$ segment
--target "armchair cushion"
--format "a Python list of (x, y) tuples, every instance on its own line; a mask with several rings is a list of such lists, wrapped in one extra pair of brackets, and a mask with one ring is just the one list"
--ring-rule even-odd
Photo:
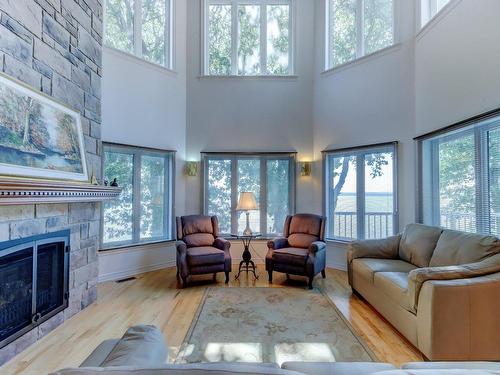
[(291, 217), (288, 235), (299, 233), (307, 234), (319, 237), (320, 236), (322, 221), (322, 217), (320, 216), (308, 214), (297, 214)]
[(209, 233), (193, 233), (195, 234), (190, 234), (185, 236), (184, 239), (188, 247), (213, 246), (215, 239), (213, 235)]
[(449, 266), (478, 262), (492, 255), (500, 253), (500, 240), (492, 236), (468, 233), (450, 230), (444, 230), (438, 241), (429, 265), (430, 267)]
[(406, 227), (402, 235), (399, 247), (399, 257), (403, 260), (408, 262), (418, 267), (428, 267), (435, 248), (442, 232), (442, 228), (428, 226), (420, 224), (409, 224)]
[(273, 261), (276, 263), (286, 264), (300, 266), (305, 266), (307, 259), (309, 255), (309, 249), (288, 247), (289, 248), (285, 248), (279, 249), (274, 251), (273, 257)]
[(318, 241), (319, 237), (318, 236), (304, 233), (293, 233), (295, 234), (290, 234), (288, 238), (288, 243), (290, 247), (303, 248), (304, 248), (308, 249), (312, 242)]
[(202, 247), (195, 247), (187, 249), (187, 262), (190, 267), (205, 266), (215, 264), (223, 264), (225, 260), (225, 252), (214, 247), (208, 246)]
[(409, 273), (409, 285), (408, 285), (411, 307), (413, 311), (417, 311), (420, 291), (425, 282), (431, 280), (446, 280), (465, 279), (488, 275), (500, 272), (500, 254), (497, 254), (479, 262), (454, 266), (420, 268), (413, 270)]

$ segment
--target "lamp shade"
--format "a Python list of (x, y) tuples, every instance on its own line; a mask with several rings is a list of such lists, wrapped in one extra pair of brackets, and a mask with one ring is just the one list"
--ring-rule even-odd
[(239, 202), (236, 209), (238, 211), (242, 211), (257, 210), (258, 208), (257, 202), (254, 193), (250, 192), (240, 192)]

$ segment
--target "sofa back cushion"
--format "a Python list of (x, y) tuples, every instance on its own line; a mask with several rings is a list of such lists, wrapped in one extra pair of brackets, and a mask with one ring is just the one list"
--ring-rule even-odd
[(399, 257), (403, 260), (412, 264), (418, 267), (428, 267), (433, 253), (437, 243), (442, 233), (442, 229), (437, 227), (428, 226), (420, 224), (410, 224), (406, 226), (401, 238), (399, 249)]
[(177, 219), (178, 238), (184, 240), (188, 247), (212, 246), (218, 234), (218, 222), (217, 217), (213, 216), (195, 215), (185, 216)]
[(460, 265), (478, 262), (494, 254), (500, 253), (500, 240), (493, 236), (468, 233), (451, 230), (444, 230), (437, 244), (429, 265), (433, 267)]

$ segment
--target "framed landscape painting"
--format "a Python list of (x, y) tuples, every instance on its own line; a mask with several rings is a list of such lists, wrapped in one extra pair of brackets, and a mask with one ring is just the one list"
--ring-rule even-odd
[(10, 78), (4, 74), (0, 74), (0, 175), (9, 176), (63, 180), (70, 180), (88, 182), (88, 177), (82, 128), (80, 114), (40, 92), (34, 90), (22, 83)]

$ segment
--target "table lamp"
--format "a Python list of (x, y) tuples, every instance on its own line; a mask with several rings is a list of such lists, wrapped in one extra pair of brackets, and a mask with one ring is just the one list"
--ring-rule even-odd
[(250, 227), (249, 218), (249, 211), (258, 209), (258, 207), (255, 195), (251, 192), (240, 192), (239, 202), (236, 209), (238, 211), (244, 211), (246, 214), (246, 227), (244, 231), (243, 230), (243, 235), (248, 236), (252, 236), (252, 231)]

